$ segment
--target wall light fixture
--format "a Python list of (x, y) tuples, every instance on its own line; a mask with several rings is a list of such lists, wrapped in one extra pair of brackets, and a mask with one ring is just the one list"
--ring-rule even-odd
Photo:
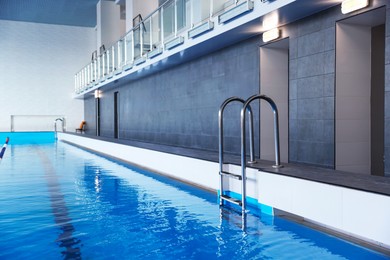
[(369, 3), (369, 0), (344, 0), (341, 5), (341, 11), (344, 15), (345, 14), (364, 8), (367, 7)]
[(280, 32), (279, 28), (275, 28), (273, 29), (272, 29), (263, 33), (262, 36), (263, 43), (264, 42), (268, 42), (276, 39), (280, 37)]
[(102, 97), (101, 96), (101, 91), (100, 90), (96, 90), (95, 89), (94, 94), (95, 99)]

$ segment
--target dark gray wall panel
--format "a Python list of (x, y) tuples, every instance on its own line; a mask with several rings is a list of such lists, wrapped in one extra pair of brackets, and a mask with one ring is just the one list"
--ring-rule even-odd
[(289, 90), (289, 156), (291, 162), (310, 164), (327, 167), (334, 167), (335, 144), (334, 127), (334, 104), (335, 60), (335, 26), (336, 20), (340, 19), (341, 15), (339, 8), (337, 7), (301, 20), (295, 23), (286, 26), (286, 30), (290, 39)]
[(87, 134), (92, 135), (96, 135), (96, 127), (95, 100), (93, 96), (91, 96), (89, 97), (84, 99), (84, 108), (85, 106), (84, 113), (84, 120), (86, 121), (85, 132)]
[(385, 169), (385, 175), (390, 177), (390, 6), (388, 3), (386, 14), (386, 23), (385, 56), (385, 152), (385, 161), (384, 165)]
[[(228, 97), (237, 96), (245, 99), (254, 94), (258, 93), (259, 85), (259, 65), (258, 46), (259, 38), (256, 37), (171, 69), (157, 73), (152, 75), (103, 92), (101, 100), (101, 136), (114, 137), (114, 101), (114, 91), (120, 91), (120, 108), (119, 112), (120, 124), (119, 137), (125, 139), (217, 151), (218, 147), (218, 112), (220, 104)], [(226, 110), (225, 118), (226, 150), (238, 154), (240, 150), (239, 107), (234, 105)], [(87, 115), (91, 118), (93, 107), (90, 102), (86, 102), (85, 110)], [(256, 120), (256, 129), (258, 129), (258, 120)], [(254, 110), (259, 111), (255, 104)]]

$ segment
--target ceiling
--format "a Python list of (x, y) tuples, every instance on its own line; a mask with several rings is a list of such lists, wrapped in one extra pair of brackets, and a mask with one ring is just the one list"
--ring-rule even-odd
[(96, 5), (99, 0), (0, 0), (0, 20), (7, 20), (40, 23), (75, 26), (90, 27), (96, 27)]

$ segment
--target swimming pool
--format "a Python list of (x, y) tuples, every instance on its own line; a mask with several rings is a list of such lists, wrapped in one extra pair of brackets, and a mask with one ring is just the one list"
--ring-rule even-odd
[(241, 215), (231, 210), (224, 210), (221, 214), (216, 195), (113, 160), (101, 157), (97, 155), (61, 142), (48, 142), (40, 145), (24, 144), (15, 144), (15, 137), (10, 142), (3, 160), (0, 165), (0, 259), (39, 259), (44, 257), (50, 259), (185, 259), (214, 259), (219, 258), (242, 259), (387, 259), (386, 256), (278, 217), (248, 214), (246, 231), (241, 231)]

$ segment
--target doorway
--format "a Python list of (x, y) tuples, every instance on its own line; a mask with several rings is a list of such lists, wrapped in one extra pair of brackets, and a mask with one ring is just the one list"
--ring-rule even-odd
[(118, 91), (114, 93), (114, 138), (119, 138), (119, 93)]

